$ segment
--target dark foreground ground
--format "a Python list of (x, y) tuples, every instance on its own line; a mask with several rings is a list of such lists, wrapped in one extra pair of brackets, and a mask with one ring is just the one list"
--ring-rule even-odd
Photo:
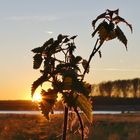
[[(60, 140), (61, 138), (63, 115), (52, 115), (50, 121), (48, 121), (41, 115), (13, 115), (3, 114), (1, 115), (0, 116), (0, 140)], [(89, 125), (86, 121), (85, 126), (85, 131), (86, 139), (91, 140), (140, 140), (140, 114), (120, 114), (116, 115), (94, 115), (94, 121), (92, 125)], [(80, 140), (80, 136), (79, 135), (80, 131), (75, 131), (78, 130), (74, 128), (76, 126), (74, 126), (71, 132), (68, 129), (68, 140)], [(73, 135), (71, 134), (74, 133)]]

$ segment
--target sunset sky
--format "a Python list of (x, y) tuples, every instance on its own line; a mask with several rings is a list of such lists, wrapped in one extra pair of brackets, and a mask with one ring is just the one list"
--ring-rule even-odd
[(30, 50), (34, 48), (42, 45), (45, 41), (51, 37), (56, 37), (59, 33), (71, 35), (78, 35), (76, 40), (77, 48), (76, 54), (83, 56), (83, 58), (88, 59), (90, 53), (96, 40), (91, 38), (92, 28), (91, 24), (92, 20), (96, 18), (99, 14), (103, 13), (107, 9), (114, 10), (118, 8), (120, 9), (120, 15), (133, 25), (134, 32), (132, 34), (127, 26), (120, 24), (120, 27), (124, 32), (128, 39), (128, 51), (126, 51), (124, 45), (117, 40), (113, 40), (109, 42), (106, 42), (102, 49), (102, 60), (97, 56), (93, 58), (91, 65), (90, 74), (86, 76), (87, 80), (92, 83), (98, 83), (102, 81), (122, 79), (129, 79), (133, 78), (140, 77), (140, 48), (139, 44), (140, 40), (140, 0), (85, 0), (18, 0), (0, 0), (0, 67), (0, 100), (7, 99), (5, 100), (24, 99), (30, 99), (30, 88), (33, 81), (37, 79), (40, 74), (38, 71), (32, 69), (32, 58), (33, 54)]

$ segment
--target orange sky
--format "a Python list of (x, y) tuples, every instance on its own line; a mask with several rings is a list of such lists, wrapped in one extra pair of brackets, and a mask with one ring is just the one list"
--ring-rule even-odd
[(121, 79), (129, 79), (137, 77), (140, 77), (140, 67), (139, 63), (140, 57), (139, 53), (140, 51), (139, 42), (140, 26), (139, 14), (140, 10), (139, 9), (140, 1), (136, 1), (134, 2), (130, 0), (118, 0), (116, 1), (110, 0), (106, 3), (105, 1), (99, 0), (98, 1), (92, 0), (83, 1), (79, 0), (75, 1), (74, 0), (68, 1), (63, 0), (61, 1), (33, 1), (35, 0), (26, 1), (28, 0), (20, 1), (17, 0), (11, 1), (4, 0), (6, 1), (0, 1), (0, 26), (1, 30), (0, 35), (0, 60), (1, 64), (0, 75), (0, 100), (30, 99), (30, 90), (32, 82), (38, 78), (40, 74), (38, 71), (32, 69), (32, 58), (33, 54), (30, 50), (34, 48), (42, 45), (45, 41), (51, 37), (56, 37), (59, 33), (73, 35), (78, 35), (76, 40), (77, 48), (76, 54), (81, 56), (87, 60), (95, 42), (95, 40), (91, 38), (92, 29), (91, 22), (98, 15), (104, 12), (107, 8), (112, 9), (120, 8), (120, 15), (130, 22), (134, 28), (134, 32), (135, 33), (131, 34), (128, 28), (124, 25), (120, 25), (123, 31), (125, 32), (128, 39), (128, 50), (126, 53), (125, 47), (117, 40), (113, 40), (110, 42), (105, 43), (102, 49), (102, 60), (97, 56), (94, 57), (91, 63), (90, 70), (90, 74), (85, 77), (87, 81), (93, 83), (97, 83), (103, 81)]

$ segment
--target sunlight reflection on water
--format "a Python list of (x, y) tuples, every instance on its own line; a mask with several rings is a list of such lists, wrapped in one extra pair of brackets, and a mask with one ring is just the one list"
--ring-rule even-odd
[[(38, 115), (42, 113), (39, 111), (0, 111), (0, 114), (21, 114), (34, 115)], [(94, 111), (93, 114), (121, 114), (121, 111)], [(64, 112), (62, 111), (54, 111), (54, 114), (61, 114)]]

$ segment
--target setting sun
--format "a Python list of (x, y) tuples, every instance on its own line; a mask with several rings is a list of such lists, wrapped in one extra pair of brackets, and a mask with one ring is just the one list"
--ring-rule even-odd
[(35, 102), (40, 102), (42, 99), (41, 94), (38, 92), (36, 92), (33, 96), (33, 97), (32, 101)]
[(63, 94), (59, 93), (57, 95), (57, 101), (60, 101), (62, 99), (62, 95)]

